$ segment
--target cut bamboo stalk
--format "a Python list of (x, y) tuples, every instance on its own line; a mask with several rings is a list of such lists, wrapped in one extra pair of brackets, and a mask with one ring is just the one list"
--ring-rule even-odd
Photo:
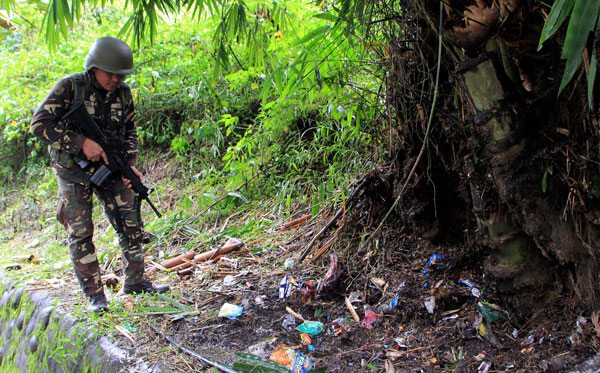
[(281, 232), (292, 229), (304, 224), (311, 216), (310, 214), (305, 214), (282, 225), (282, 226), (277, 230)]
[(179, 264), (168, 269), (175, 272), (183, 270), (188, 268), (198, 263), (206, 262), (210, 260), (217, 259), (224, 255), (228, 254), (240, 248), (244, 245), (242, 241), (234, 239), (229, 239), (221, 248), (212, 250), (199, 254), (193, 256), (193, 258), (186, 258), (181, 260)]

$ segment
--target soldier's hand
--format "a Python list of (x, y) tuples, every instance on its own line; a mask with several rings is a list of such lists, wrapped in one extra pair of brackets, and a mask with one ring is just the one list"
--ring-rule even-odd
[(87, 159), (93, 162), (96, 162), (102, 159), (105, 164), (108, 164), (108, 160), (106, 154), (100, 145), (94, 141), (88, 138), (85, 138), (82, 148), (83, 152)]
[[(132, 171), (137, 175), (141, 182), (142, 181), (143, 183), (143, 175), (139, 172), (135, 166), (130, 166)], [(130, 189), (132, 188), (131, 181), (128, 179), (122, 176), (122, 180), (126, 187)]]

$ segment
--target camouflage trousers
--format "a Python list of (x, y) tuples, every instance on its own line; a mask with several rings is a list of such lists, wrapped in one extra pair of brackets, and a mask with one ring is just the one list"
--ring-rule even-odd
[(68, 247), (76, 276), (86, 296), (92, 295), (103, 291), (99, 264), (93, 239), (94, 225), (92, 219), (93, 203), (92, 194), (96, 195), (102, 206), (105, 214), (117, 233), (122, 253), (121, 257), (124, 265), (125, 284), (136, 284), (143, 281), (144, 270), (143, 227), (137, 197), (133, 191), (125, 187), (121, 180), (116, 180), (106, 187), (98, 187), (92, 184), (81, 184), (65, 180), (57, 175), (59, 194), (59, 202), (57, 210), (57, 218), (66, 228), (68, 235)]

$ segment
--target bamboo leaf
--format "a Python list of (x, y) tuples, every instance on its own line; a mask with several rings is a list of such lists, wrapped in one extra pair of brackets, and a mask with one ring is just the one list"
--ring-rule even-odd
[(333, 14), (329, 13), (320, 13), (314, 16), (314, 18), (330, 21), (335, 22), (339, 21), (339, 17)]
[(584, 47), (587, 42), (590, 33), (594, 30), (600, 9), (600, 1), (576, 0), (569, 23), (561, 56), (563, 58), (569, 60), (575, 56), (582, 53)]
[(591, 109), (593, 106), (593, 95), (598, 64), (596, 49), (595, 48), (590, 62), (590, 66), (588, 78), (588, 102)]
[(311, 31), (306, 35), (295, 43), (294, 45), (300, 45), (305, 43), (321, 35), (325, 35), (331, 28), (330, 26), (324, 26), (318, 28)]
[(572, 79), (579, 67), (581, 63), (582, 59), (581, 54), (576, 56), (572, 59), (568, 60), (566, 64), (564, 73), (559, 88), (558, 95), (560, 95), (564, 89)]
[(554, 4), (544, 24), (542, 32), (540, 38), (538, 46), (538, 50), (542, 49), (542, 44), (554, 34), (560, 27), (567, 17), (571, 12), (575, 3), (575, 0), (557, 0)]
[(242, 361), (234, 364), (234, 368), (239, 363), (238, 367), (243, 369), (246, 368), (255, 368), (251, 370), (244, 370), (242, 371), (257, 372), (276, 372), (286, 373), (290, 371), (289, 368), (270, 360), (262, 358), (258, 356), (247, 353), (241, 352), (237, 352), (235, 353)]

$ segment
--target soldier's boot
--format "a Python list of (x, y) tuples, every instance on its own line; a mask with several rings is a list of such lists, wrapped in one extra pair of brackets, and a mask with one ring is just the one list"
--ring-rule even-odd
[(92, 295), (88, 297), (89, 299), (88, 311), (100, 314), (108, 311), (108, 303), (106, 298), (104, 292), (100, 292)]
[(144, 280), (137, 284), (130, 285), (126, 284), (123, 287), (120, 292), (122, 294), (132, 294), (145, 292), (146, 293), (164, 293), (170, 290), (170, 287), (167, 285), (160, 285), (154, 284), (148, 280)]

